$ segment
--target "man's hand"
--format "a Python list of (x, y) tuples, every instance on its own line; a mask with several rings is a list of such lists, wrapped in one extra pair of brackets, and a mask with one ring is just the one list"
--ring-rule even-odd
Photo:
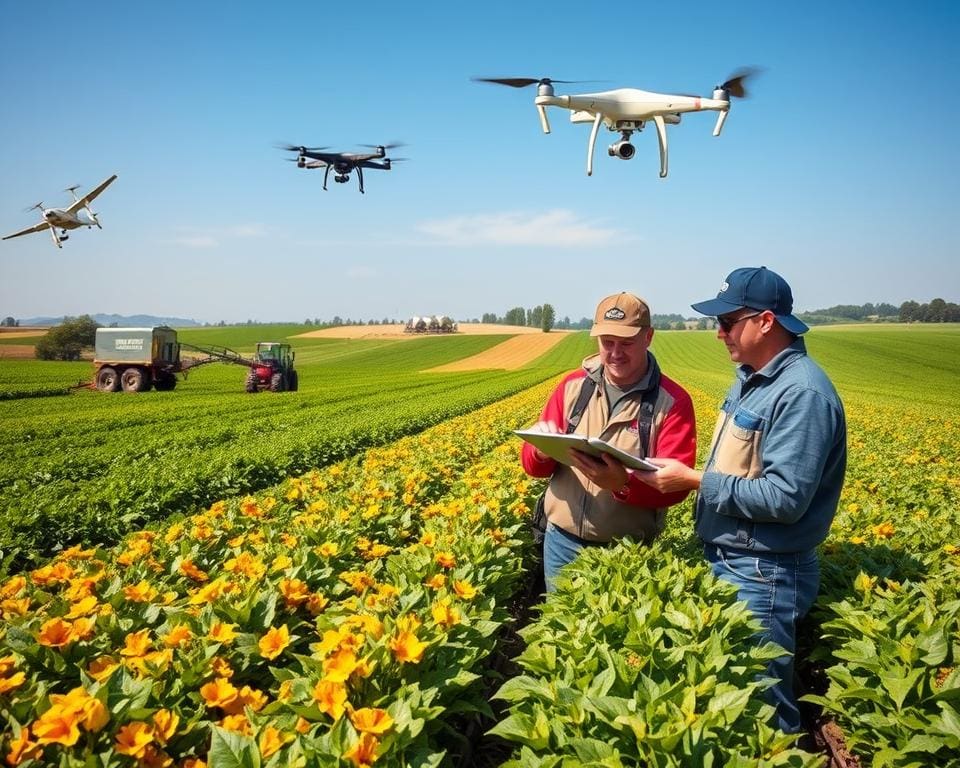
[(629, 476), (624, 465), (608, 454), (603, 454), (598, 458), (576, 450), (571, 449), (569, 453), (573, 466), (585, 475), (591, 482), (600, 487), (615, 492), (621, 490), (627, 483)]
[[(558, 426), (552, 421), (549, 420), (545, 421), (539, 421), (528, 429), (548, 433), (560, 433)], [(540, 462), (548, 461), (551, 457), (532, 445), (535, 459)]]
[(638, 471), (634, 473), (638, 479), (662, 493), (699, 489), (702, 473), (689, 467), (676, 459), (670, 458), (648, 457), (648, 461), (662, 467), (656, 471)]

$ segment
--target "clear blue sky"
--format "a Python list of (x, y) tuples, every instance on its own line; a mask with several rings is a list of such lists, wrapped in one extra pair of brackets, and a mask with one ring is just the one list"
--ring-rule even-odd
[[(25, 3), (2, 0), (0, 9), (0, 235), (31, 225), (30, 204), (63, 205), (70, 197), (61, 189), (78, 182), (88, 189), (114, 172), (120, 177), (95, 203), (105, 229), (79, 231), (58, 251), (45, 232), (0, 243), (0, 316), (26, 317), (101, 312), (189, 317), (203, 322), (346, 317), (364, 319), (442, 313), (462, 319), (550, 302), (560, 317), (590, 316), (599, 297), (624, 289), (646, 296), (654, 312), (692, 314), (689, 303), (715, 295), (724, 275), (736, 266), (765, 264), (788, 277), (800, 311), (844, 303), (960, 300), (956, 226), (960, 197), (960, 3), (950, 0), (907, 3), (884, 0), (721, 3), (446, 2), (442, 3), (173, 2)], [(637, 156), (627, 163), (605, 155), (613, 135), (602, 129), (592, 179), (584, 171), (589, 126), (570, 124), (567, 111), (551, 110), (553, 134), (543, 136), (533, 105), (534, 89), (517, 90), (470, 82), (477, 75), (604, 80), (600, 85), (565, 86), (587, 91), (621, 87), (705, 95), (741, 65), (763, 65), (750, 99), (735, 103), (721, 137), (712, 137), (715, 113), (692, 114), (670, 129), (670, 177), (660, 180), (654, 127), (635, 137)], [(363, 197), (354, 181), (321, 192), (322, 172), (296, 169), (273, 144), (287, 142), (345, 149), (394, 140), (408, 142), (397, 154), (411, 158), (390, 172), (368, 171)]]

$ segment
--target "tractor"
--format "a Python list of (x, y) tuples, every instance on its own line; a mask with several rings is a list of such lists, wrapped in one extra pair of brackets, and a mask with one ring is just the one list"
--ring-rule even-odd
[(255, 393), (263, 389), (268, 389), (273, 392), (292, 391), (298, 391), (298, 374), (294, 367), (295, 354), (289, 344), (274, 342), (259, 342), (256, 349), (256, 353), (245, 382), (245, 388), (248, 393)]

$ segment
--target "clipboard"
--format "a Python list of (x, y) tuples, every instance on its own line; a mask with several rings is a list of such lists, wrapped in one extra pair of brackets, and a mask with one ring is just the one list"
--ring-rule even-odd
[(598, 438), (588, 438), (580, 435), (542, 432), (538, 430), (514, 430), (514, 434), (552, 458), (568, 466), (572, 463), (569, 454), (571, 448), (596, 457), (605, 453), (615, 458), (626, 467), (643, 471), (657, 471), (661, 467), (645, 459), (628, 453)]

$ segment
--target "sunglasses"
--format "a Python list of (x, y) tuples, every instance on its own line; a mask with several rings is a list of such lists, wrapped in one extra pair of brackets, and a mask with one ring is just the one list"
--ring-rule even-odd
[(764, 311), (758, 311), (751, 314), (743, 315), (732, 319), (725, 316), (719, 316), (715, 318), (719, 327), (724, 333), (728, 333), (738, 324), (742, 321), (761, 315)]

